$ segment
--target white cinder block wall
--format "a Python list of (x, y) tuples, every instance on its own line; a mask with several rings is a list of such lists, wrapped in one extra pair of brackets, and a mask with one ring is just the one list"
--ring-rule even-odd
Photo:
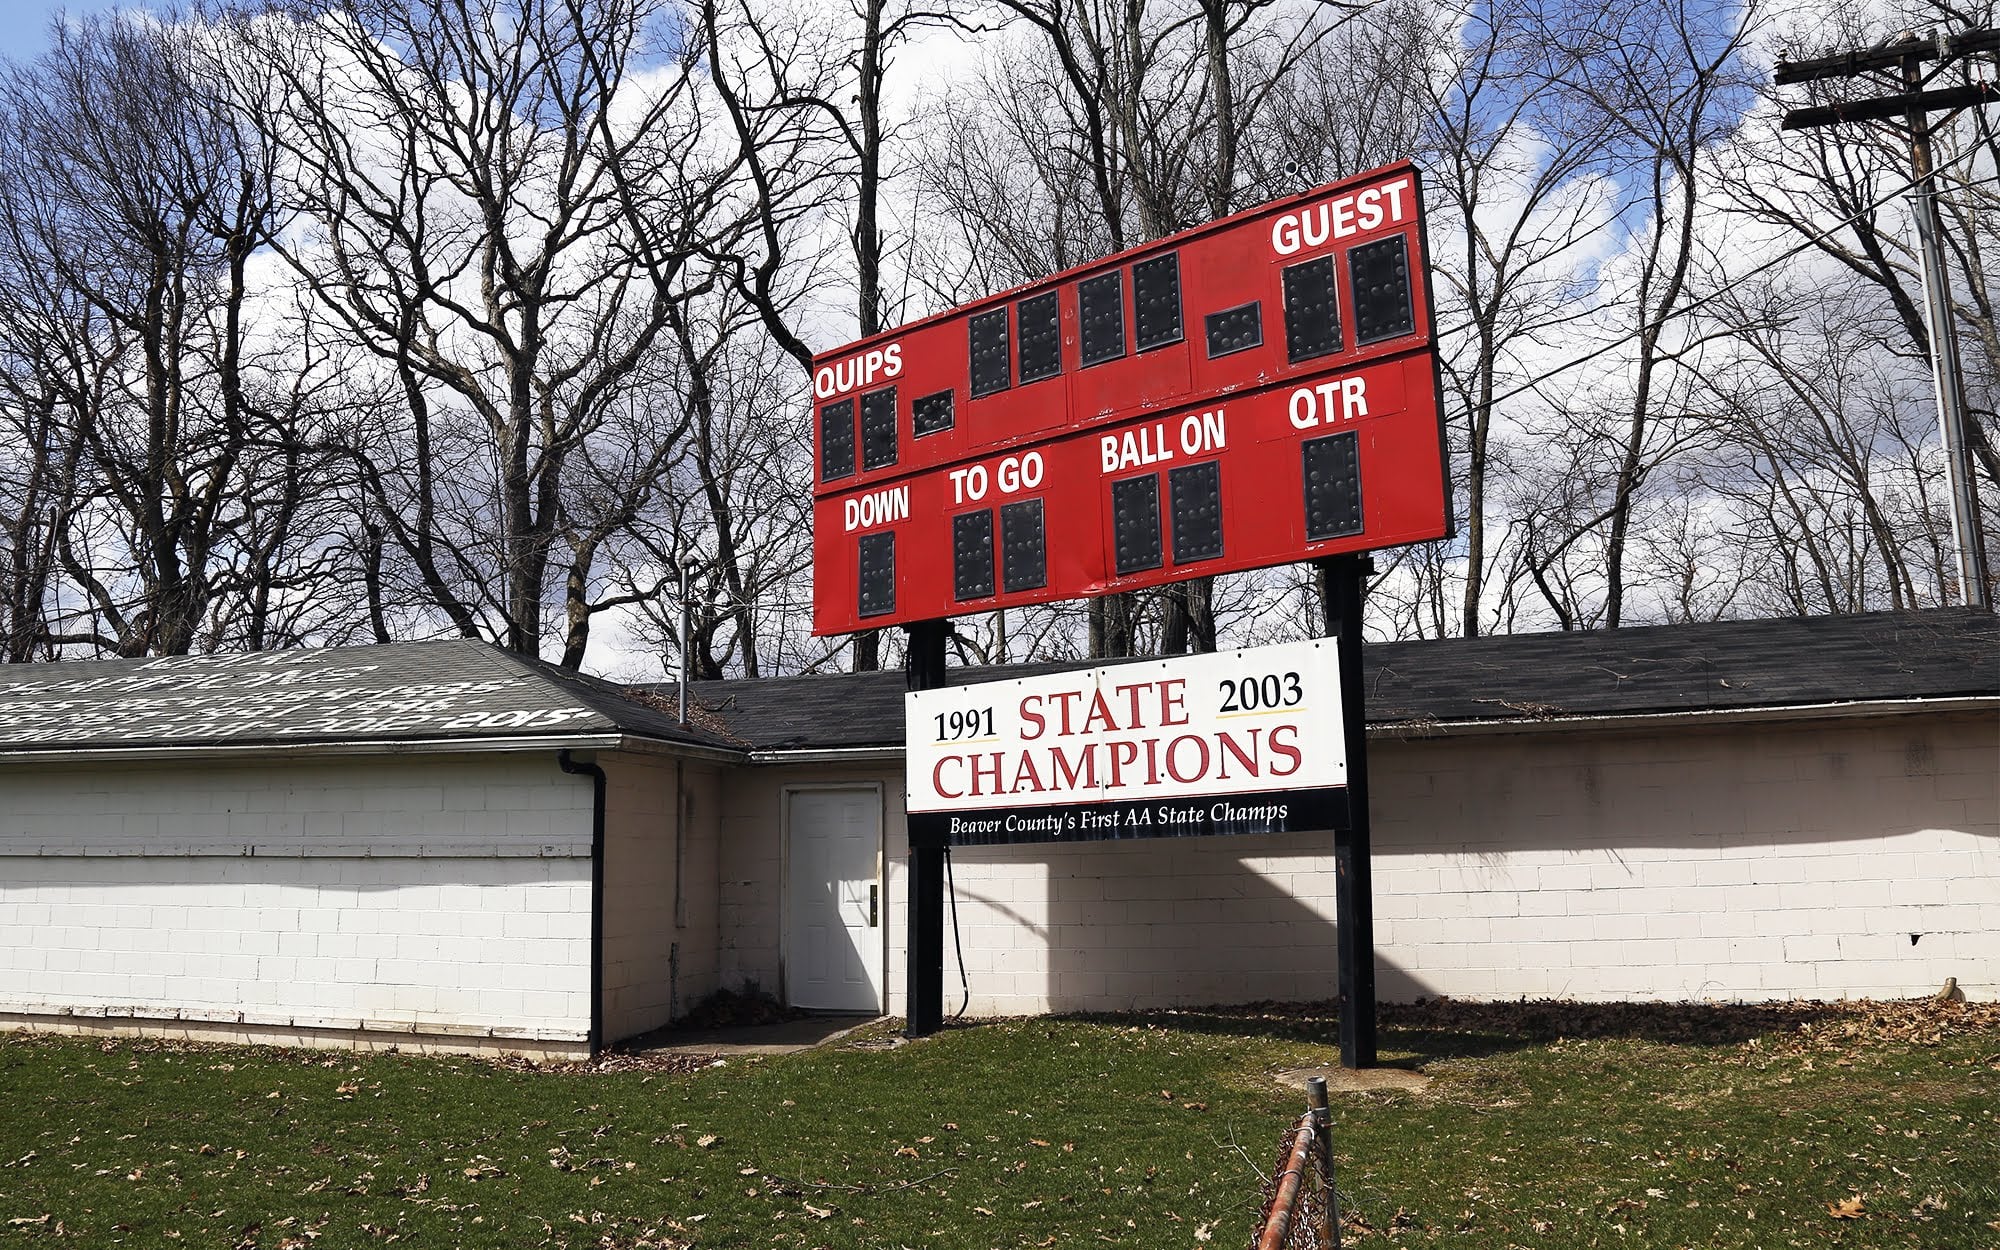
[(1567, 997), (1597, 1000), (1749, 1000), (1912, 996), (1934, 993), (1952, 976), (1967, 995), (1991, 1001), (2000, 992), (2000, 721), (1963, 715), (1739, 727), (1631, 737), (1466, 740), (1443, 768), (1421, 766), (1434, 744), (1412, 743), (1382, 754), (1394, 763), (1382, 771), (1376, 883), (1380, 988), (1392, 997), (1439, 993), (1468, 998)]
[(752, 984), (775, 995), (784, 993), (784, 806), (789, 792), (800, 787), (852, 788), (856, 785), (881, 788), (884, 807), (884, 904), (879, 935), (884, 944), (886, 985), (893, 1011), (900, 1012), (903, 971), (901, 960), (905, 893), (902, 871), (907, 858), (900, 765), (889, 771), (880, 766), (771, 766), (730, 769), (723, 777), (718, 801), (722, 811), (718, 929), (718, 968), (720, 984), (736, 990)]
[[(1386, 1001), (1441, 995), (1473, 999), (1712, 1000), (1915, 996), (1934, 992), (1951, 976), (1973, 998), (2000, 998), (2000, 726), (1988, 715), (1922, 715), (1857, 721), (1743, 725), (1612, 735), (1550, 733), (1371, 742), (1378, 991)], [(1332, 997), (1334, 992), (1334, 889), (1329, 834), (970, 849), (955, 852), (960, 925), (976, 1015)], [(747, 862), (725, 884), (725, 973), (772, 975), (778, 874)], [(874, 776), (888, 788), (889, 1010), (902, 1012), (905, 854), (898, 773), (827, 773), (825, 779)], [(769, 814), (749, 806), (732, 826), (732, 844), (776, 847)], [(959, 1003), (958, 972), (947, 934), (946, 1010)]]
[(103, 1016), (149, 1020), (579, 1043), (588, 1033), (591, 786), (558, 770), (553, 754), (528, 756), (368, 757), (264, 763), (0, 768), (0, 1017)]
[(717, 783), (715, 766), (620, 752), (598, 757), (607, 777), (604, 943), (604, 1040), (613, 1042), (664, 1026), (717, 987)]

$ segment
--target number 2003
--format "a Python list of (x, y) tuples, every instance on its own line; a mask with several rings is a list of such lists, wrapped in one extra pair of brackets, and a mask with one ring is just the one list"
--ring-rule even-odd
[(1294, 707), (1303, 700), (1303, 690), (1300, 675), (1295, 671), (1221, 680), (1219, 686), (1223, 699), (1221, 711), (1225, 713), (1254, 711)]

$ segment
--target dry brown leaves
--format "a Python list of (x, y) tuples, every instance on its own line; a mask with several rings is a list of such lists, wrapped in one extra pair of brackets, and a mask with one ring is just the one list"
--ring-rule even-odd
[(2000, 1003), (1976, 1003), (1926, 999), (1894, 1002), (1862, 1001), (1836, 1004), (1823, 1016), (1801, 1022), (1796, 1028), (1765, 1042), (1776, 1051), (1843, 1051), (1859, 1044), (1889, 1044), (1928, 1047), (1962, 1036), (2000, 1032)]
[(1444, 999), (1411, 1004), (1390, 1004), (1380, 1007), (1380, 1023), (1391, 1028), (1509, 1035), (1539, 1041), (1558, 1039), (1633, 1038), (1666, 1043), (1728, 1044), (1760, 1039), (1771, 1050), (1843, 1050), (1859, 1044), (1935, 1045), (1950, 1038), (1979, 1033), (2000, 1034), (2000, 1003), (1973, 1003), (1927, 998), (1912, 1000), (1795, 1001), (1759, 1004), (1711, 1004), (1583, 1003), (1543, 1000), (1508, 1003), (1475, 1003)]
[[(1709, 1045), (1742, 1044), (1757, 1038), (1765, 1049), (1841, 1049), (1863, 1043), (1928, 1046), (1967, 1034), (2000, 1034), (2000, 1003), (1975, 1003), (1933, 998), (1906, 1000), (1795, 1001), (1749, 1004), (1705, 1003), (1590, 1003), (1561, 1000), (1478, 1002), (1441, 998), (1378, 1005), (1378, 1022), (1383, 1030), (1503, 1037), (1533, 1043), (1570, 1039), (1628, 1038), (1664, 1043)], [(1139, 1013), (1166, 1028), (1270, 1030), (1293, 1036), (1334, 1039), (1339, 1016), (1333, 1003), (1260, 1002), (1240, 1005)]]
[(604, 1054), (594, 1061), (558, 1061), (538, 1060), (517, 1056), (496, 1057), (489, 1060), (492, 1066), (511, 1071), (577, 1074), (629, 1072), (677, 1075), (685, 1075), (714, 1066), (717, 1056), (663, 1051), (613, 1051)]

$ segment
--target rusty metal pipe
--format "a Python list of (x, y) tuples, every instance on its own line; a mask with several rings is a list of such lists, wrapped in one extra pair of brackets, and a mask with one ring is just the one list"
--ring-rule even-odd
[(1308, 1113), (1295, 1125), (1293, 1142), (1278, 1182), (1269, 1213), (1256, 1246), (1256, 1250), (1282, 1250), (1287, 1240), (1300, 1197), (1306, 1172), (1314, 1155), (1316, 1133), (1312, 1114)]

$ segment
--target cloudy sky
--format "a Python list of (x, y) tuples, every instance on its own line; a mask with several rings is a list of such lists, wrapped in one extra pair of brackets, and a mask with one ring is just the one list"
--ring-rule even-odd
[(4, 19), (0, 19), (0, 56), (19, 61), (31, 58), (47, 47), (50, 22), (58, 12), (74, 15), (108, 10), (117, 6), (117, 0), (8, 0), (4, 7)]

